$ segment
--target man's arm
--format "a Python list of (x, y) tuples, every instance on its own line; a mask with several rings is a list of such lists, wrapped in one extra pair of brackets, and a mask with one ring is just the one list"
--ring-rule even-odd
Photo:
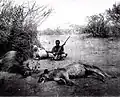
[(55, 48), (54, 46), (51, 51), (45, 51), (48, 53), (53, 53)]
[(53, 47), (51, 52), (54, 53), (56, 48), (55, 46)]
[(61, 52), (64, 52), (64, 48), (65, 47), (61, 46)]

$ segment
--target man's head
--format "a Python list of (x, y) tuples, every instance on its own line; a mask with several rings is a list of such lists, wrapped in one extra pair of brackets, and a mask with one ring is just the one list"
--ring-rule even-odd
[(56, 40), (55, 42), (57, 47), (58, 45), (59, 47), (60, 41), (60, 40)]

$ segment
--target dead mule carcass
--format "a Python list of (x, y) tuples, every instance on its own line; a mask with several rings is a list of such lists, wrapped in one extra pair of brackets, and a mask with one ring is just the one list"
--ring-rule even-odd
[(51, 70), (45, 69), (43, 73), (39, 76), (38, 82), (41, 83), (43, 83), (47, 81), (55, 81), (59, 83), (59, 82), (63, 82), (64, 84), (73, 85), (74, 83), (71, 79), (79, 78), (84, 77), (92, 77), (92, 76), (97, 79), (103, 82), (104, 82), (105, 78), (108, 77), (109, 77), (109, 75), (99, 68), (95, 66), (92, 66), (80, 63), (74, 63), (76, 64), (71, 64), (67, 66), (66, 66), (63, 68), (59, 68)]

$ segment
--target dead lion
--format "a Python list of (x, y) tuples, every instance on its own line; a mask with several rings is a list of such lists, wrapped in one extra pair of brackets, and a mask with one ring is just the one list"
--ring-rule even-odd
[(48, 69), (45, 69), (43, 73), (39, 76), (38, 82), (41, 83), (43, 83), (47, 81), (55, 81), (59, 83), (61, 82), (65, 84), (72, 85), (75, 83), (70, 79), (76, 78), (87, 77), (92, 77), (97, 79), (103, 82), (104, 82), (106, 77), (111, 77), (106, 73), (104, 72), (99, 68), (95, 66), (92, 66), (80, 63), (74, 63), (76, 64), (71, 64), (67, 66), (64, 68), (59, 68), (48, 71)]
[(13, 73), (18, 73), (24, 76), (29, 76), (30, 74), (30, 70), (26, 67), (28, 66), (24, 66), (22, 60), (21, 62), (20, 58), (18, 58), (20, 55), (21, 54), (16, 51), (8, 51), (5, 55), (0, 58), (0, 71), (3, 71)]

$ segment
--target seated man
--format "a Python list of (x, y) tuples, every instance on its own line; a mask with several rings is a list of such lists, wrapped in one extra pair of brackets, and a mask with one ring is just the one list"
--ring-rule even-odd
[(60, 41), (58, 40), (55, 41), (56, 45), (56, 46), (53, 47), (51, 52), (48, 52), (52, 54), (50, 55), (49, 53), (49, 57), (51, 57), (56, 60), (62, 59), (63, 58), (67, 56), (67, 55), (64, 51), (64, 47), (62, 46), (60, 46)]

